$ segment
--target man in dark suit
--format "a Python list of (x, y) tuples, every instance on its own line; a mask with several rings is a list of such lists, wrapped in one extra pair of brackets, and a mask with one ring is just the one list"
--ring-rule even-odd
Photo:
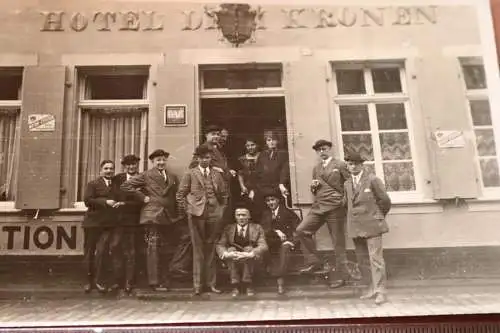
[(240, 291), (240, 287), (246, 286), (246, 292), (248, 296), (254, 296), (255, 294), (252, 283), (253, 279), (254, 266), (257, 261), (261, 259), (264, 254), (268, 249), (266, 242), (264, 229), (259, 225), (254, 223), (250, 223), (250, 210), (243, 204), (236, 205), (235, 214), (236, 223), (226, 226), (217, 244), (217, 253), (221, 259), (225, 261), (229, 267), (231, 282), (233, 286), (232, 296), (237, 297)]
[(261, 224), (265, 231), (266, 241), (269, 247), (271, 274), (277, 278), (278, 292), (281, 295), (285, 293), (284, 284), (284, 277), (286, 273), (291, 252), (297, 247), (297, 243), (294, 239), (294, 232), (300, 221), (299, 217), (294, 212), (283, 205), (280, 201), (281, 193), (274, 191), (269, 191), (263, 194), (266, 204), (268, 208), (262, 214)]
[[(319, 156), (320, 161), (313, 169), (312, 176), (311, 191), (314, 197), (313, 203), (309, 213), (296, 229), (296, 237), (301, 241), (308, 266), (300, 271), (306, 273), (317, 271), (323, 269), (329, 272), (330, 287), (335, 288), (343, 286), (349, 275), (349, 271), (347, 267), (346, 246), (345, 221), (346, 212), (343, 205), (344, 183), (350, 176), (345, 162), (335, 159), (332, 154), (332, 142), (325, 140), (318, 140), (313, 146), (313, 148)], [(312, 237), (323, 224), (327, 225), (335, 252), (335, 267), (333, 271), (325, 259), (321, 258), (316, 248), (316, 245)]]
[(221, 172), (217, 171), (211, 166), (212, 156), (212, 150), (208, 144), (203, 144), (197, 147), (194, 154), (198, 165), (188, 170), (182, 178), (177, 195), (177, 199), (180, 215), (187, 215), (193, 249), (193, 283), (195, 296), (201, 295), (204, 286), (209, 288), (211, 292), (219, 294), (220, 290), (216, 288), (216, 265), (215, 244), (218, 238), (218, 228), (221, 224), (221, 220), (228, 201), (228, 188)]
[(172, 227), (171, 225), (175, 223), (179, 220), (176, 215), (177, 211), (175, 196), (178, 187), (178, 183), (177, 179), (166, 171), (166, 165), (169, 153), (159, 149), (150, 154), (149, 159), (154, 164), (152, 168), (128, 180), (122, 184), (120, 188), (127, 193), (134, 194), (139, 201), (144, 203), (141, 211), (139, 223), (145, 227), (145, 238), (147, 246), (147, 252), (146, 256), (149, 286), (154, 290), (159, 291), (168, 291), (168, 264), (166, 254), (166, 235)]
[(84, 194), (84, 202), (87, 208), (88, 208), (83, 221), (84, 235), (84, 258), (86, 266), (88, 282), (84, 289), (86, 293), (90, 293), (95, 287), (100, 293), (104, 293), (108, 290), (104, 285), (104, 260), (108, 247), (108, 243), (112, 232), (112, 228), (116, 215), (116, 209), (114, 208), (117, 203), (114, 199), (114, 194), (112, 190), (112, 179), (115, 169), (114, 162), (110, 160), (103, 160), (100, 164), (100, 172), (101, 176), (87, 184)]
[(360, 299), (368, 299), (375, 298), (375, 302), (378, 306), (386, 301), (386, 268), (383, 256), (382, 235), (389, 230), (385, 218), (391, 207), (391, 201), (381, 180), (374, 175), (363, 169), (364, 160), (359, 153), (351, 152), (346, 158), (348, 168), (352, 175), (345, 181), (345, 195), (344, 199), (347, 206), (347, 222), (348, 234), (353, 240), (359, 267), (363, 279), (369, 287), (367, 292)]
[(118, 290), (122, 286), (124, 291), (128, 294), (131, 294), (135, 279), (135, 263), (136, 249), (135, 238), (139, 223), (140, 214), (142, 206), (142, 202), (137, 199), (134, 194), (128, 193), (120, 189), (121, 185), (138, 174), (138, 169), (140, 158), (134, 155), (126, 155), (121, 162), (125, 172), (116, 175), (113, 179), (113, 189), (115, 192), (115, 197), (117, 201), (117, 213), (116, 224), (110, 244), (110, 249), (115, 275), (115, 282), (110, 291)]
[(266, 207), (262, 194), (270, 190), (273, 191), (279, 190), (285, 197), (289, 195), (290, 172), (289, 169), (289, 159), (288, 152), (279, 148), (280, 143), (277, 131), (265, 131), (264, 138), (267, 149), (260, 153), (256, 163), (255, 175), (256, 177), (256, 186), (255, 197), (251, 198), (255, 202), (257, 216), (253, 216), (256, 220), (260, 220), (261, 214)]

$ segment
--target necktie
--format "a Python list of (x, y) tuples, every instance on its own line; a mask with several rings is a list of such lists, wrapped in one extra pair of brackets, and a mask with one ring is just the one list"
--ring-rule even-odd
[(109, 187), (111, 184), (111, 180), (107, 179), (105, 179), (106, 186)]
[(205, 168), (203, 172), (203, 175), (206, 177), (208, 177), (209, 171), (208, 173), (208, 169)]
[(240, 227), (239, 237), (240, 236), (242, 238), (244, 238), (245, 237), (244, 232), (244, 227)]
[(163, 170), (161, 172), (162, 176), (166, 182), (167, 178), (165, 170)]

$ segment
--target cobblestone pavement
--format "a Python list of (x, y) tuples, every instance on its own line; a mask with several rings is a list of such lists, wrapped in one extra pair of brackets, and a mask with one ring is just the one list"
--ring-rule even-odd
[(108, 299), (97, 296), (81, 297), (73, 299), (51, 300), (5, 300), (0, 302), (0, 327), (27, 326), (86, 325), (98, 325), (197, 322), (245, 321), (268, 320), (343, 318), (421, 315), (462, 314), (473, 313), (500, 313), (500, 285), (454, 285), (422, 286), (414, 287), (398, 287), (389, 290), (389, 302), (378, 307), (370, 301), (360, 301), (352, 287), (333, 291), (318, 287), (308, 287), (290, 290), (286, 297), (279, 297), (270, 291), (261, 292), (253, 299), (242, 297), (233, 301), (228, 294), (204, 296), (200, 299), (192, 299), (186, 295), (184, 299), (172, 300), (158, 298), (140, 299), (134, 298)]

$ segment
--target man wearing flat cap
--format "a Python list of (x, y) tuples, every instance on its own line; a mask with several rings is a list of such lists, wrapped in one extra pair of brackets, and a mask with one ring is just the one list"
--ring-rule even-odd
[(120, 187), (123, 191), (134, 195), (143, 205), (140, 215), (139, 223), (145, 227), (145, 238), (147, 246), (146, 253), (146, 259), (149, 286), (154, 290), (161, 291), (168, 291), (168, 263), (166, 260), (166, 236), (178, 219), (176, 215), (177, 211), (175, 195), (176, 195), (178, 184), (177, 178), (167, 172), (166, 167), (167, 160), (169, 153), (161, 149), (157, 149), (150, 154), (149, 158), (153, 165), (152, 168), (124, 182)]
[(187, 214), (193, 250), (193, 278), (194, 296), (200, 295), (205, 287), (210, 291), (217, 294), (222, 293), (216, 286), (216, 259), (215, 244), (218, 238), (222, 218), (228, 202), (228, 188), (222, 173), (214, 168), (211, 163), (213, 157), (212, 150), (209, 144), (205, 143), (196, 148), (194, 155), (198, 165), (190, 169), (183, 176), (176, 196), (180, 216)]
[[(345, 162), (335, 159), (332, 153), (332, 142), (323, 139), (315, 142), (313, 148), (319, 157), (319, 162), (313, 169), (310, 188), (314, 198), (310, 212), (296, 229), (296, 236), (302, 243), (307, 265), (301, 272), (308, 273), (320, 270), (329, 271), (329, 281), (331, 289), (344, 285), (348, 275), (346, 251), (345, 217), (346, 213), (343, 203), (344, 191), (344, 183), (350, 176)], [(335, 268), (331, 267), (325, 259), (320, 257), (313, 238), (318, 229), (326, 223), (335, 252)]]
[(389, 230), (385, 218), (391, 207), (391, 201), (382, 182), (378, 177), (364, 169), (363, 164), (364, 160), (358, 152), (350, 152), (345, 159), (352, 176), (347, 179), (344, 185), (345, 189), (344, 201), (347, 207), (347, 224), (348, 236), (353, 239), (357, 259), (362, 279), (368, 287), (367, 291), (362, 295), (360, 299), (375, 299), (375, 304), (380, 305), (386, 301), (386, 268), (383, 256), (382, 235)]
[(135, 279), (135, 261), (136, 251), (135, 238), (138, 226), (142, 204), (133, 194), (125, 192), (119, 188), (124, 182), (139, 174), (138, 170), (140, 158), (134, 155), (125, 155), (121, 162), (124, 172), (118, 174), (114, 176), (112, 182), (113, 190), (117, 208), (115, 221), (116, 225), (110, 243), (109, 248), (113, 262), (114, 282), (109, 291), (115, 291), (121, 288), (128, 294), (131, 294)]

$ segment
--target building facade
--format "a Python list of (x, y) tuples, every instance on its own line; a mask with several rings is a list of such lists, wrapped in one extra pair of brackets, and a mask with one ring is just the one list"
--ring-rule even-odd
[[(343, 159), (344, 147), (356, 148), (369, 157), (368, 166), (384, 181), (394, 204), (388, 219), (391, 231), (386, 238), (387, 249), (492, 249), (500, 245), (496, 232), (500, 208), (499, 143), (500, 116), (491, 111), (500, 108), (498, 76), (489, 3), (473, 1), (367, 1), (355, 3), (337, 0), (325, 4), (262, 4), (256, 11), (256, 30), (251, 40), (235, 48), (220, 34), (214, 13), (215, 5), (182, 2), (114, 1), (90, 2), (64, 1), (5, 3), (0, 28), (0, 134), (2, 138), (0, 172), (2, 186), (0, 253), (5, 254), (81, 254), (82, 236), (80, 225), (85, 208), (82, 202), (84, 183), (98, 175), (99, 161), (108, 157), (118, 162), (123, 155), (133, 152), (142, 158), (142, 169), (148, 168), (147, 153), (159, 147), (170, 152), (170, 169), (179, 176), (187, 166), (207, 124), (217, 122), (230, 130), (234, 155), (243, 153), (242, 139), (246, 134), (260, 137), (265, 128), (282, 128), (290, 156), (292, 204), (306, 213), (311, 202), (309, 184), (316, 157), (311, 145), (319, 138), (332, 139), (337, 156)], [(319, 247), (328, 251), (331, 247), (323, 229), (317, 237)]]

